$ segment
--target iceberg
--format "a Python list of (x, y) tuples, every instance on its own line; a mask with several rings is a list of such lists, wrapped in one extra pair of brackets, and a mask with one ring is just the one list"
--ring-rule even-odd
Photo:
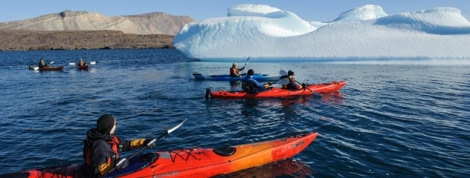
[(343, 12), (335, 20), (328, 22), (308, 21), (304, 20), (292, 12), (282, 10), (268, 5), (256, 4), (240, 4), (228, 9), (227, 16), (207, 19), (198, 22), (185, 25), (174, 38), (174, 47), (188, 57), (203, 60), (238, 59), (248, 57), (269, 60), (284, 60), (295, 59), (318, 60), (389, 59), (470, 59), (470, 22), (461, 13), (459, 9), (451, 7), (441, 7), (413, 12), (405, 12), (389, 15), (379, 5), (366, 5)]

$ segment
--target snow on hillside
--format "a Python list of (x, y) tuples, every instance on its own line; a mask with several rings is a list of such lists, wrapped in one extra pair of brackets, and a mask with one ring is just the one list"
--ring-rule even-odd
[(218, 59), (244, 58), (249, 57), (269, 60), (282, 59), (306, 59), (310, 60), (323, 59), (341, 60), (358, 59), (427, 59), (431, 58), (446, 59), (470, 59), (470, 22), (462, 16), (459, 9), (448, 7), (442, 7), (414, 12), (406, 12), (389, 15), (378, 5), (367, 5), (346, 11), (340, 14), (338, 18), (331, 22), (309, 22), (302, 19), (294, 13), (265, 5), (243, 4), (229, 8), (227, 17), (222, 17), (207, 19), (200, 22), (186, 25), (176, 36), (174, 40), (175, 47), (189, 57), (205, 60)]

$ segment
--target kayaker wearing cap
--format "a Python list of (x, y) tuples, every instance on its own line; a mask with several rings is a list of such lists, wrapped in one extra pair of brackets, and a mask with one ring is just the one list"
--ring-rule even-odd
[(304, 88), (301, 86), (303, 85), (301, 85), (297, 82), (295, 78), (294, 73), (293, 71), (289, 70), (288, 73), (287, 78), (288, 76), (289, 82), (289, 83), (282, 87), (285, 88), (292, 90), (296, 90)]
[[(119, 153), (122, 151), (127, 151), (132, 149), (141, 147), (146, 145), (152, 139), (137, 139), (129, 141), (125, 140), (122, 140), (115, 135), (114, 135), (116, 128), (117, 124), (116, 120), (113, 115), (105, 114), (98, 119), (96, 128), (90, 129), (87, 132), (87, 137), (84, 141), (84, 148), (83, 153), (84, 155), (85, 165), (81, 167), (83, 177), (101, 177), (106, 174), (109, 170), (113, 169), (120, 158)], [(128, 163), (129, 162), (125, 162), (122, 167), (117, 167), (117, 169), (123, 168), (127, 167)], [(155, 144), (148, 146), (152, 148), (156, 145)]]
[(253, 69), (249, 69), (247, 73), (247, 76), (244, 77), (242, 81), (242, 86), (243, 90), (249, 93), (255, 93), (266, 90), (268, 88), (271, 86), (271, 83), (262, 84), (260, 83), (251, 76), (254, 75), (254, 71)]
[(245, 67), (239, 68), (237, 68), (237, 63), (233, 63), (231, 68), (230, 69), (230, 76), (233, 77), (238, 77), (240, 76), (239, 72), (243, 70), (244, 70)]

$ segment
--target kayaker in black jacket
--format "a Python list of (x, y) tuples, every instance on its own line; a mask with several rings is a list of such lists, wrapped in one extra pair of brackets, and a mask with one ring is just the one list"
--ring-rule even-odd
[[(119, 153), (123, 151), (127, 151), (132, 149), (141, 147), (146, 145), (152, 139), (137, 139), (129, 141), (125, 140), (122, 140), (114, 134), (115, 132), (117, 123), (115, 117), (109, 114), (105, 114), (100, 117), (97, 121), (97, 127), (87, 131), (87, 137), (84, 141), (84, 149), (83, 151), (85, 162), (81, 169), (82, 177), (101, 177), (105, 175), (109, 171), (114, 168), (117, 162), (121, 159)], [(128, 160), (120, 167), (116, 167), (118, 169), (125, 168), (128, 164)], [(154, 144), (148, 146), (152, 148), (156, 146)]]
[(262, 84), (260, 83), (251, 76), (254, 75), (254, 71), (253, 69), (249, 69), (246, 76), (243, 78), (242, 83), (242, 89), (247, 92), (250, 93), (255, 93), (263, 91), (271, 87), (271, 83)]

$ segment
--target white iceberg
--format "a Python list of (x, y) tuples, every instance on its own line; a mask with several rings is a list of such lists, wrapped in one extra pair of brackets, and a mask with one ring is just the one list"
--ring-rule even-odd
[(307, 22), (294, 13), (266, 5), (243, 4), (229, 8), (227, 17), (212, 18), (186, 25), (174, 38), (174, 46), (188, 57), (204, 60), (243, 58), (248, 57), (269, 60), (302, 59), (313, 60), (338, 59), (342, 60), (361, 59), (470, 59), (470, 22), (462, 16), (460, 10), (452, 7), (442, 7), (414, 12), (407, 12), (391, 15), (387, 14), (379, 5), (367, 5), (341, 13), (338, 18), (330, 22)]

